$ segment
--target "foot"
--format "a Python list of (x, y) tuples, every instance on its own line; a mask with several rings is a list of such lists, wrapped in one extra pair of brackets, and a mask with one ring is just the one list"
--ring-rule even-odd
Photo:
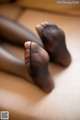
[(50, 57), (50, 60), (53, 62), (55, 62), (62, 65), (66, 67), (67, 66), (69, 65), (71, 61), (71, 57), (69, 51), (67, 49), (65, 41), (65, 35), (64, 33), (60, 28), (53, 24), (46, 22), (42, 23), (40, 25), (36, 25), (36, 30), (44, 45), (45, 50), (47, 51)]
[(46, 51), (37, 44), (34, 42), (25, 42), (24, 47), (25, 45), (25, 56), (24, 54), (25, 59), (25, 63), (30, 76), (31, 76), (31, 77), (36, 84), (45, 91), (48, 92), (50, 92), (53, 88), (54, 87), (52, 78), (48, 70), (49, 57)]

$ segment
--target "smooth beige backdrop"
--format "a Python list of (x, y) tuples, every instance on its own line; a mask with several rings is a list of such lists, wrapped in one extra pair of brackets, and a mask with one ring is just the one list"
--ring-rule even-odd
[(22, 6), (33, 9), (38, 9), (47, 11), (59, 13), (71, 15), (80, 15), (80, 0), (72, 0), (74, 1), (70, 0), (17, 0), (16, 3), (18, 6)]

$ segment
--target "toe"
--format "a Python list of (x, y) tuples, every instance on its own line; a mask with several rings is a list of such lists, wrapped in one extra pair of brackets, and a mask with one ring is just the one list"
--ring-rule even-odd
[(42, 34), (43, 26), (38, 24), (38, 25), (35, 26), (35, 28), (39, 36), (42, 37)]
[(40, 38), (42, 39), (43, 33), (43, 29), (49, 24), (46, 20), (45, 22), (42, 22), (42, 23), (35, 26), (35, 28)]
[(48, 21), (43, 22), (47, 25), (49, 24)]
[(45, 22), (41, 23), (42, 28), (43, 27), (47, 26), (46, 25)]
[(32, 42), (31, 45), (31, 52), (36, 53), (39, 49), (39, 45), (34, 42)]
[(30, 46), (31, 42), (26, 42), (24, 43), (25, 51), (25, 55), (24, 53), (26, 67), (29, 69), (31, 65), (30, 62)]
[(29, 58), (26, 54), (24, 57), (25, 57), (25, 62), (27, 62), (25, 63), (30, 62), (30, 56)]
[(27, 63), (26, 66), (28, 69), (32, 66), (31, 65), (30, 63)]
[(25, 52), (26, 54), (30, 54), (30, 48), (28, 49), (26, 49)]
[(25, 52), (25, 57), (26, 59), (30, 58), (30, 54), (26, 54)]
[(42, 23), (41, 22), (42, 27), (46, 27), (46, 25), (50, 24), (46, 21)]
[(31, 42), (29, 41), (24, 43), (24, 47), (27, 49), (30, 49), (30, 46)]

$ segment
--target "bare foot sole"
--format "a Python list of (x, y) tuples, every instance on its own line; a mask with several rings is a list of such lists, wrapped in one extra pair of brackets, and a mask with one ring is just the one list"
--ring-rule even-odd
[(25, 48), (25, 56), (24, 54), (25, 59), (25, 63), (30, 76), (31, 76), (33, 80), (35, 83), (36, 84), (42, 89), (46, 92), (50, 92), (53, 88), (54, 86), (52, 78), (48, 70), (49, 57), (46, 51), (37, 44), (34, 42), (27, 42), (24, 44)]
[(66, 67), (71, 63), (71, 57), (69, 52), (66, 46), (65, 38), (65, 34), (64, 34), (63, 30), (62, 30), (57, 26), (53, 24), (47, 22), (43, 22), (45, 23), (42, 23), (38, 25), (35, 26), (37, 27), (35, 27), (38, 34), (42, 41), (44, 45), (45, 50), (47, 51), (50, 57), (50, 60), (53, 62), (55, 62), (62, 65)]

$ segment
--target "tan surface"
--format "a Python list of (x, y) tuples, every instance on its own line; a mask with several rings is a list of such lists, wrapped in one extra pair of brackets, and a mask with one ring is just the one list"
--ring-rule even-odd
[(7, 17), (11, 19), (15, 19), (14, 20), (20, 15), (21, 11), (21, 9), (13, 4), (7, 4), (3, 5), (0, 5), (0, 15), (6, 16)]
[[(45, 10), (54, 12), (58, 13), (62, 13), (72, 15), (80, 15), (80, 3), (79, 5), (80, 0), (70, 1), (72, 0), (62, 0), (64, 1), (60, 0), (62, 1), (58, 0), (18, 0), (16, 1), (17, 5), (26, 7), (31, 8), (35, 8)], [(62, 4), (61, 2), (66, 2)], [(72, 2), (72, 6), (71, 4)]]
[[(1, 72), (0, 75), (0, 110), (8, 110), (10, 113), (11, 120), (23, 120), (21, 119), (32, 120), (45, 120), (43, 119), (50, 120), (80, 120), (80, 18), (78, 17), (63, 16), (54, 14), (49, 14), (31, 11), (27, 11), (21, 16), (19, 21), (17, 21), (25, 26), (27, 26), (34, 31), (34, 27), (36, 24), (46, 20), (49, 21), (56, 23), (59, 26), (65, 31), (66, 35), (66, 41), (67, 45), (72, 57), (72, 61), (71, 65), (67, 68), (63, 69), (63, 68), (54, 64), (54, 65), (50, 63), (49, 68), (54, 80), (55, 86), (54, 90), (51, 93), (47, 94), (42, 91), (36, 86), (33, 85), (29, 83), (25, 80), (21, 78), (17, 77)], [(23, 57), (23, 52), (21, 49), (17, 49), (9, 47), (11, 46), (6, 46), (9, 50), (10, 48), (14, 55), (16, 50), (16, 55), (20, 56), (18, 57)], [(32, 25), (32, 29), (31, 27)]]

